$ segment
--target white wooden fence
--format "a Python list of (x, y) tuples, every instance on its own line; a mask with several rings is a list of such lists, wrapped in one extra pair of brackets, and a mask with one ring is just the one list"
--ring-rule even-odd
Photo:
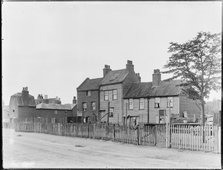
[(185, 149), (200, 151), (204, 151), (215, 152), (220, 153), (221, 147), (220, 143), (222, 142), (220, 140), (221, 136), (221, 131), (220, 127), (211, 125), (208, 125), (204, 126), (204, 129), (205, 139), (203, 142), (203, 127), (201, 126), (180, 125), (179, 125), (171, 125), (170, 128), (170, 147), (172, 148)]

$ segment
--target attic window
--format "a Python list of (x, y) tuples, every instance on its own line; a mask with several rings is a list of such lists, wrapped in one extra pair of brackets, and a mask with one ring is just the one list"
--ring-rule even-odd
[(91, 91), (87, 91), (86, 94), (87, 96), (91, 96)]

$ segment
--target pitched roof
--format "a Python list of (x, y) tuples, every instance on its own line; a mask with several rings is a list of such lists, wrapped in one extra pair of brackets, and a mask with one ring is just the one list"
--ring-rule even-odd
[(148, 82), (138, 83), (132, 84), (125, 94), (124, 93), (124, 98), (132, 98), (149, 97), (159, 97), (170, 96), (174, 96), (179, 95), (181, 91), (181, 87), (180, 86), (176, 86), (180, 84), (180, 80), (173, 80), (171, 81), (161, 81), (160, 85), (156, 87), (152, 86), (152, 82)]
[(28, 97), (27, 99), (27, 97), (23, 98), (22, 95), (22, 93), (17, 93), (13, 95), (12, 95), (10, 99), (10, 100), (14, 100), (17, 104), (18, 105), (34, 106), (36, 105), (35, 102), (34, 96), (33, 96), (29, 94)]
[(63, 104), (65, 105), (52, 103), (49, 104), (41, 103), (37, 105), (36, 104), (36, 109), (43, 109), (58, 110), (71, 110), (77, 105), (75, 104)]
[(87, 78), (77, 89), (79, 91), (94, 90), (100, 89), (99, 88), (99, 86), (101, 82), (102, 78), (98, 78), (92, 79)]
[(129, 72), (127, 69), (122, 69), (120, 70), (116, 70), (108, 72), (104, 78), (102, 79), (101, 84), (101, 85), (112, 84), (117, 83), (121, 83), (125, 79)]

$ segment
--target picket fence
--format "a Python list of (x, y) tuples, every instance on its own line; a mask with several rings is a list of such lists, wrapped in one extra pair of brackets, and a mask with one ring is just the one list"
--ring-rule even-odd
[(211, 152), (220, 153), (221, 149), (221, 143), (220, 138), (221, 132), (219, 127), (215, 126), (208, 125), (204, 127), (205, 135), (205, 141), (203, 141), (203, 126), (179, 125), (170, 125), (168, 129), (165, 124), (150, 124), (133, 127), (128, 127), (115, 124), (80, 124), (68, 123), (64, 124), (58, 123), (50, 123), (46, 124), (42, 123), (30, 123), (20, 122), (15, 124), (15, 131), (20, 132), (28, 132), (43, 133), (64, 136), (70, 136), (77, 137), (98, 139), (109, 140), (126, 143), (140, 145), (150, 145), (155, 146), (182, 149), (186, 149), (194, 151), (204, 151)]

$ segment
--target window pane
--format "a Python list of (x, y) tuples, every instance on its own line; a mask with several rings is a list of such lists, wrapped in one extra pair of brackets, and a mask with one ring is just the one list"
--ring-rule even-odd
[(133, 99), (129, 99), (129, 109), (133, 109)]
[(117, 90), (113, 90), (113, 99), (117, 99)]
[(140, 99), (140, 103), (139, 107), (140, 109), (144, 109), (144, 98), (142, 98)]
[(96, 103), (94, 101), (94, 108), (93, 106), (94, 109), (92, 110), (96, 110)]
[(168, 97), (168, 100), (167, 107), (173, 107), (173, 97)]
[(155, 103), (160, 103), (160, 98), (155, 98)]
[(83, 111), (86, 111), (87, 107), (87, 103), (83, 103), (82, 105), (83, 109)]
[(105, 91), (104, 94), (104, 99), (107, 100), (108, 100), (108, 91)]

